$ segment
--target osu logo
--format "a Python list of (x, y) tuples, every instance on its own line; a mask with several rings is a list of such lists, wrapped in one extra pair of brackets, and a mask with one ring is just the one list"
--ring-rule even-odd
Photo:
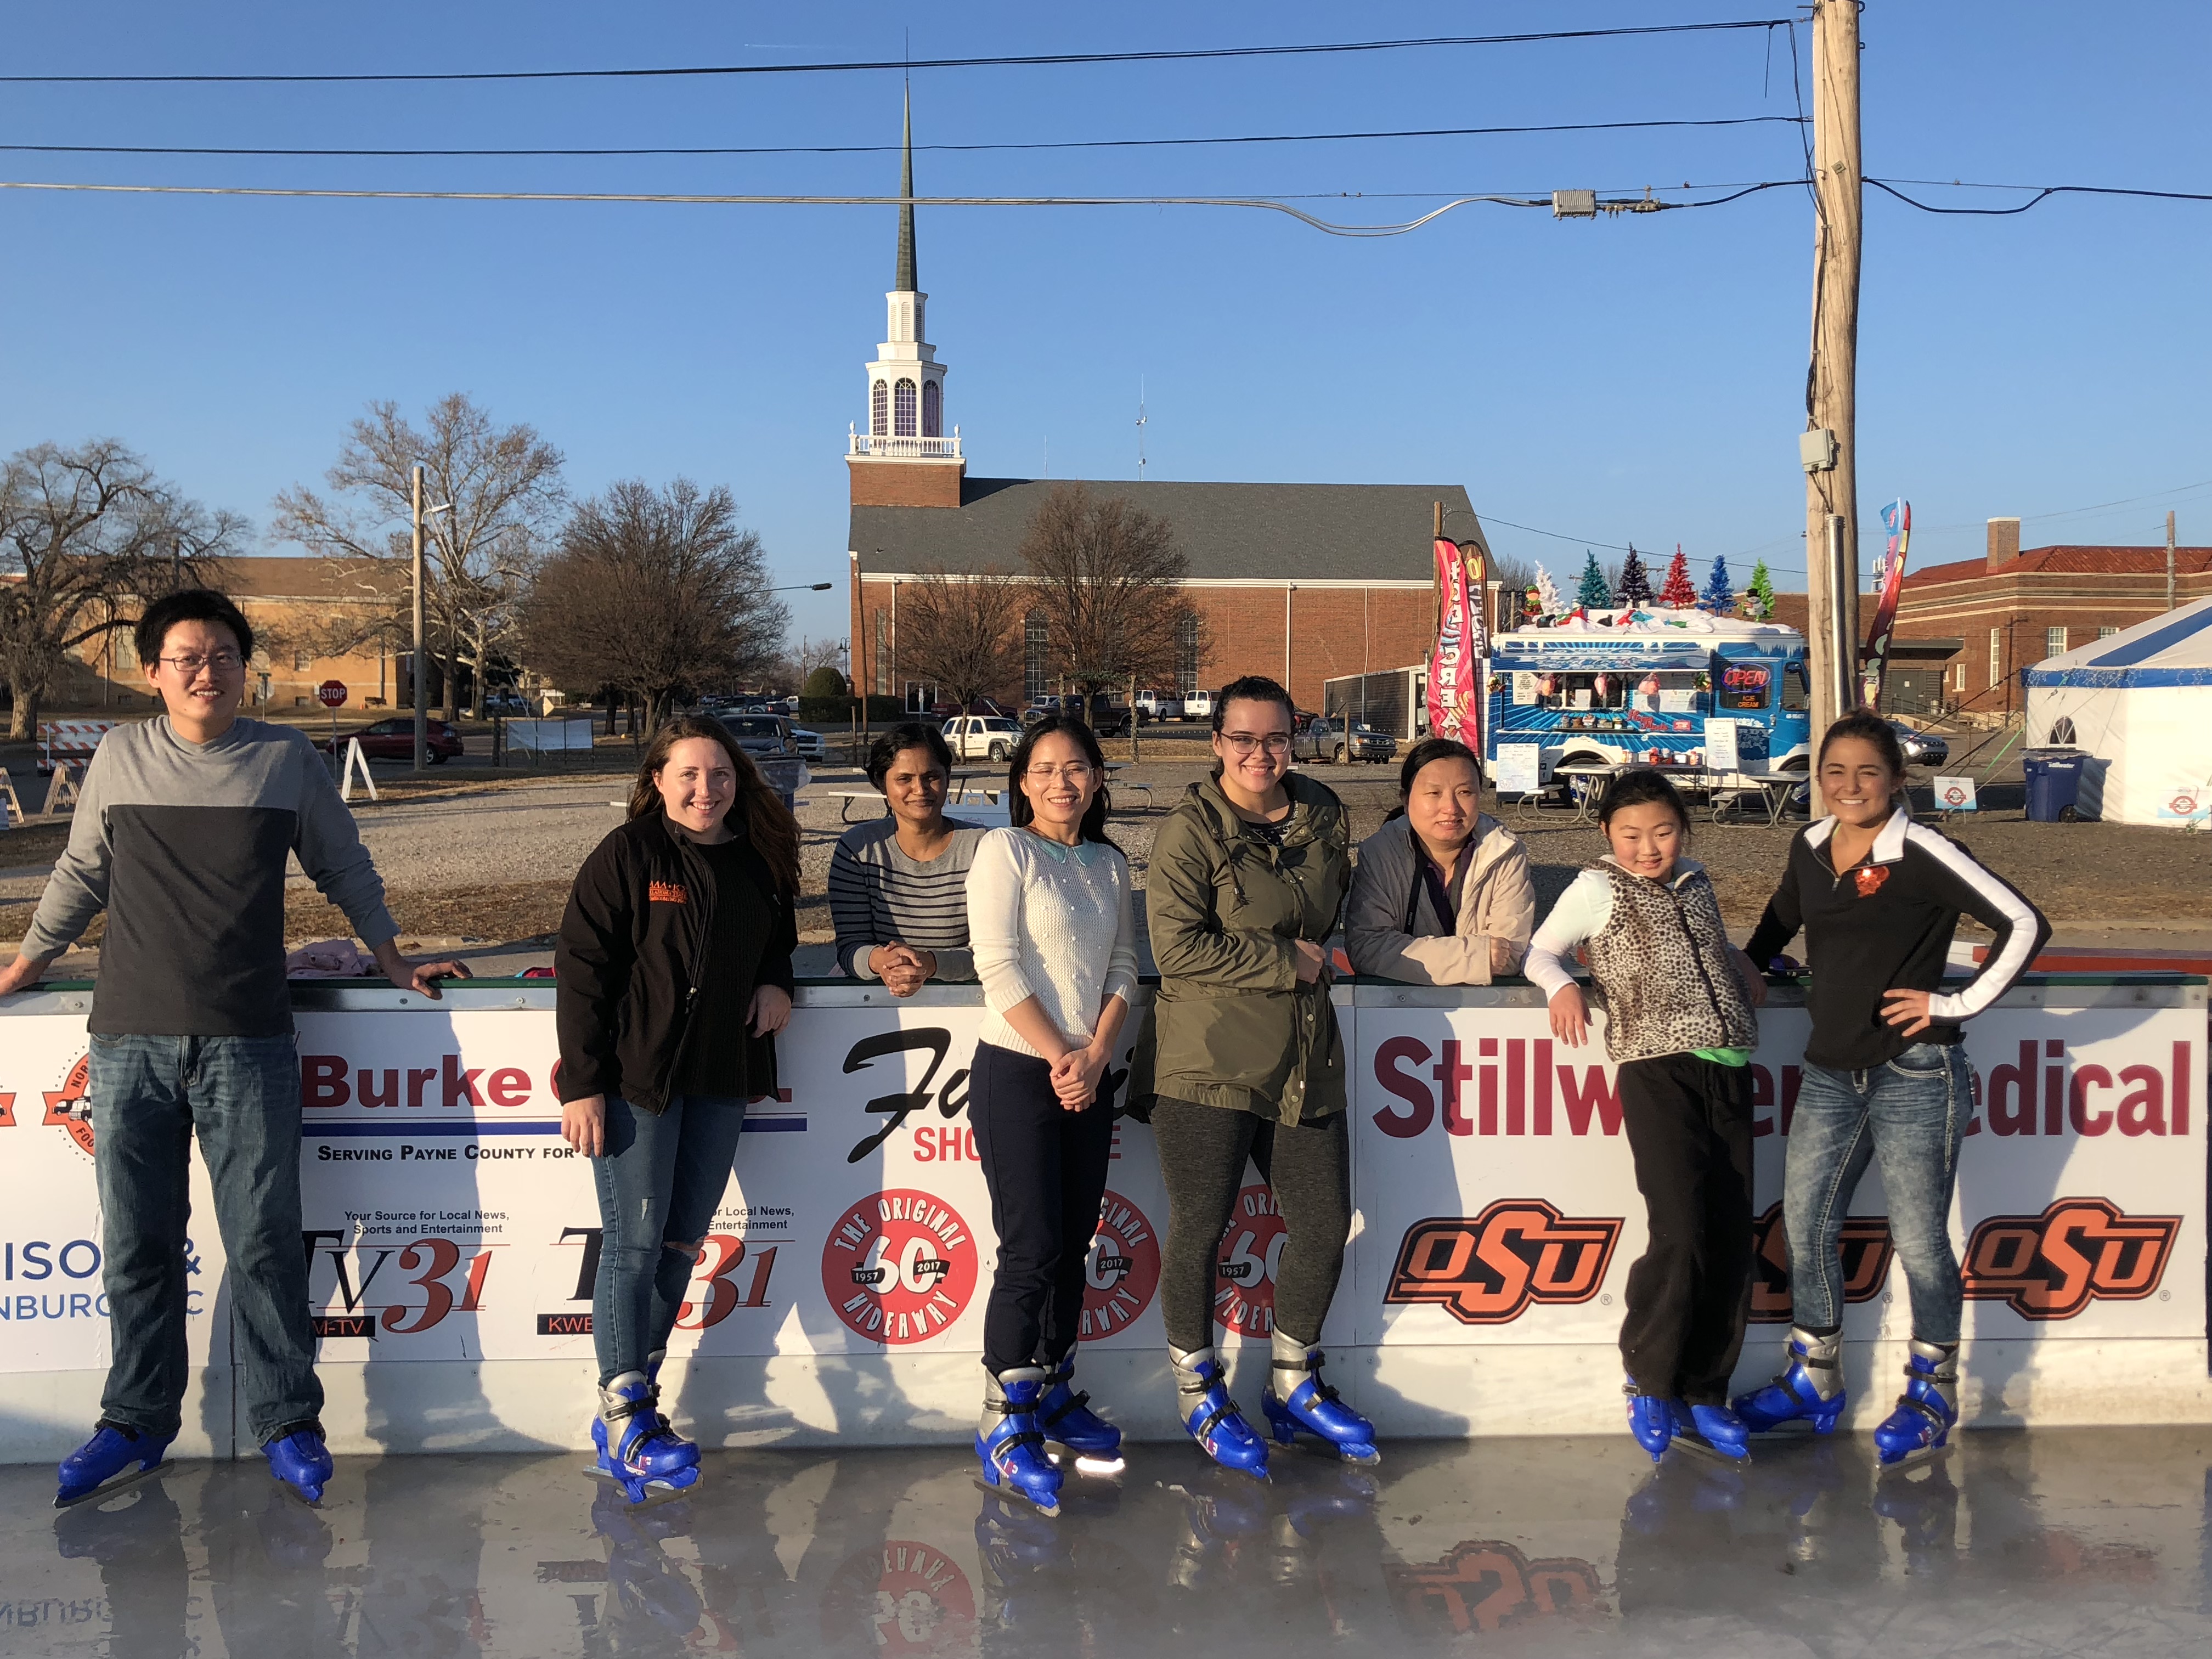
[(1214, 1319), (1231, 1333), (1249, 1337), (1271, 1337), (1273, 1330), (1273, 1286), (1287, 1232), (1271, 1189), (1263, 1183), (1254, 1183), (1240, 1189), (1218, 1251)]
[(825, 1294), (842, 1321), (859, 1337), (892, 1345), (914, 1344), (942, 1332), (957, 1318), (973, 1298), (978, 1278), (978, 1257), (973, 1233), (957, 1212), (933, 1194), (910, 1189), (889, 1189), (870, 1196), (848, 1209), (833, 1224), (823, 1250), (822, 1275)]
[(1492, 1632), (1549, 1615), (1588, 1613), (1599, 1605), (1601, 1582), (1596, 1568), (1586, 1560), (1570, 1558), (1531, 1560), (1509, 1541), (1472, 1540), (1460, 1543), (1437, 1563), (1385, 1565), (1388, 1587), (1407, 1626), (1455, 1635)]
[(1474, 1218), (1429, 1218), (1413, 1224), (1404, 1237), (1384, 1301), (1393, 1304), (1437, 1303), (1463, 1325), (1506, 1324), (1518, 1317), (1531, 1303), (1575, 1305), (1597, 1295), (1624, 1224), (1623, 1218), (1570, 1218), (1545, 1200), (1500, 1200)]
[(2075, 1317), (2091, 1300), (2141, 1300), (2155, 1292), (2173, 1248), (2181, 1219), (2177, 1217), (2130, 1217), (2103, 1197), (2057, 1199), (2039, 1216), (1995, 1216), (1978, 1223), (1969, 1238), (1962, 1267), (1966, 1297), (2006, 1301), (2022, 1318), (2040, 1322)]
[(1103, 1196), (1098, 1227), (1092, 1240), (1085, 1269), (1085, 1291), (1079, 1335), (1081, 1340), (1097, 1340), (1121, 1331), (1141, 1315), (1154, 1299), (1160, 1275), (1159, 1241), (1147, 1218), (1135, 1204), (1109, 1189)]
[[(43, 1126), (62, 1127), (88, 1158), (94, 1153), (94, 1133), (89, 1115), (90, 1103), (88, 1097), (89, 1054), (80, 1057), (68, 1073), (60, 1089), (43, 1091), (46, 1108)], [(12, 1097), (9, 1097), (9, 1116), (12, 1121)]]
[[(1791, 1320), (1792, 1304), (1786, 1235), (1782, 1222), (1782, 1206), (1778, 1201), (1754, 1221), (1754, 1271), (1750, 1321), (1759, 1323), (1784, 1323)], [(1840, 1241), (1844, 1302), (1861, 1304), (1878, 1297), (1888, 1276), (1894, 1249), (1887, 1217), (1855, 1216), (1845, 1218)]]

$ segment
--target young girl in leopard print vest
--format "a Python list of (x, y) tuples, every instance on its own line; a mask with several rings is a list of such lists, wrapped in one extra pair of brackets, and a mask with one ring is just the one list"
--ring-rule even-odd
[(1765, 983), (1745, 957), (1729, 944), (1713, 887), (1702, 866), (1680, 856), (1690, 837), (1687, 811), (1673, 785), (1656, 771), (1632, 770), (1613, 781), (1598, 814), (1611, 854), (1577, 877), (1533, 938), (1525, 972), (1547, 994), (1553, 1035), (1571, 1048), (1588, 1040), (1588, 1010), (1567, 961), (1580, 948), (1607, 1013), (1606, 1031), (1638, 1186), (1647, 1202), (1650, 1245), (1629, 1273), (1621, 1336), (1632, 1432), (1656, 1461), (1672, 1441), (1735, 1459), (1747, 1456), (1747, 1428), (1729, 1406), (1727, 1390), (1743, 1339), (1752, 1280), (1752, 1118), (1748, 1061)]

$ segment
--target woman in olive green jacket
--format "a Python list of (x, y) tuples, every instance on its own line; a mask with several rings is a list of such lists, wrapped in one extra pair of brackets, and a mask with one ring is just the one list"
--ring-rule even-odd
[(1355, 1461), (1374, 1461), (1373, 1430), (1322, 1382), (1318, 1337), (1340, 1277), (1351, 1214), (1344, 1046), (1328, 993), (1328, 950), (1350, 880), (1348, 821), (1334, 792), (1290, 770), (1292, 702), (1279, 684), (1256, 675), (1231, 683), (1213, 703), (1214, 776), (1194, 786), (1168, 816), (1156, 841), (1146, 881), (1146, 921), (1161, 981), (1137, 1060), (1139, 1086), (1154, 1098), (1151, 1115), (1170, 1205), (1160, 1292), (1185, 1426), (1207, 1454), (1228, 1467), (1263, 1473), (1267, 1449), (1230, 1400), (1212, 1335), (1217, 1255), (1249, 1158), (1269, 1183), (1286, 1232), (1274, 1273), (1272, 1383), (1262, 1401), (1267, 1424), (1281, 1444), (1303, 1431), (1321, 1436)]

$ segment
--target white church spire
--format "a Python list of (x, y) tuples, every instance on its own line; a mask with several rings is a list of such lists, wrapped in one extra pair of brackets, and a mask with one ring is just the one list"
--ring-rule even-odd
[(887, 294), (887, 338), (878, 344), (878, 356), (866, 366), (869, 415), (867, 434), (854, 435), (851, 452), (855, 456), (896, 459), (952, 459), (960, 456), (957, 431), (948, 437), (944, 415), (945, 366), (937, 361), (934, 348), (925, 341), (927, 295), (918, 289), (913, 180), (911, 102), (909, 91), (905, 105), (901, 173), (901, 191), (894, 289)]

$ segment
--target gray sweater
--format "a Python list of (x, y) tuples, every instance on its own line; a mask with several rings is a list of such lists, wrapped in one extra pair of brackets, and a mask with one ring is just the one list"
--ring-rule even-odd
[(301, 866), (372, 950), (397, 935), (380, 878), (319, 754), (301, 732), (244, 718), (204, 746), (178, 738), (166, 716), (110, 731), (90, 762), (67, 848), (52, 872), (21, 949), (28, 956), (49, 956), (74, 942), (103, 908), (109, 916), (89, 1029), (102, 1035), (276, 1036), (293, 1030), (285, 969), (283, 907), (288, 854), (296, 853)]

